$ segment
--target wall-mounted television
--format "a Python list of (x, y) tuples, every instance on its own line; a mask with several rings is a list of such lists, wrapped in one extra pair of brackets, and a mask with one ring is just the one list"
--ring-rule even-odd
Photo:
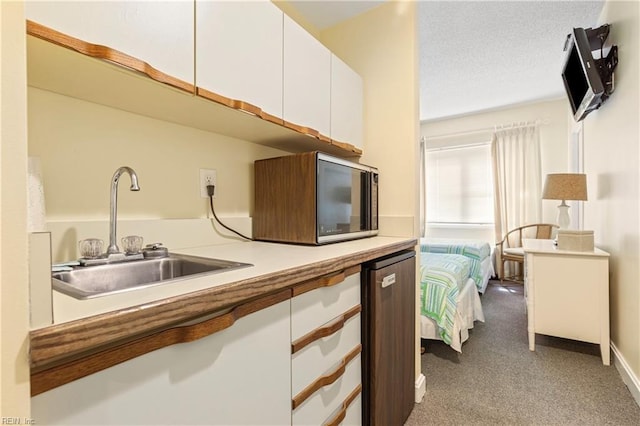
[(602, 103), (602, 97), (605, 92), (604, 84), (599, 74), (597, 64), (593, 57), (589, 40), (586, 31), (582, 28), (574, 28), (572, 32), (568, 37), (564, 64), (562, 72), (562, 77), (575, 120), (580, 121), (590, 112), (600, 107)]
[[(617, 46), (613, 45), (604, 47), (610, 31), (610, 24), (605, 24), (596, 28), (575, 28), (567, 36), (564, 49), (566, 53), (562, 70), (562, 77), (575, 120), (579, 121), (585, 118), (587, 114), (601, 106), (614, 91), (614, 71), (618, 63)], [(593, 52), (596, 52), (598, 57), (594, 58)]]

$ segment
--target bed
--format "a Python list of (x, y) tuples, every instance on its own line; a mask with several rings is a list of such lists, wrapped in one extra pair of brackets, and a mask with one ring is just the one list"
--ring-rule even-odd
[(471, 267), (470, 276), (473, 279), (478, 290), (482, 294), (485, 290), (490, 278), (495, 275), (494, 264), (492, 255), (491, 246), (486, 242), (478, 240), (463, 240), (436, 238), (420, 238), (421, 252), (437, 253), (442, 254), (458, 254), (467, 257), (471, 262)]
[(472, 266), (471, 259), (459, 254), (447, 254), (420, 252), (420, 334), (423, 339), (435, 339), (443, 341), (457, 351), (462, 352), (462, 345), (469, 337), (468, 329), (473, 328), (475, 320), (484, 322), (484, 316), (478, 291), (474, 279), (470, 277)]

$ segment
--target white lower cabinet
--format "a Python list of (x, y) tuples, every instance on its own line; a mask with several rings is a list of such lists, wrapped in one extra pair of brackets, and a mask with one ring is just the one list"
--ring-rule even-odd
[[(182, 324), (176, 334), (183, 336), (206, 336), (193, 341), (187, 338), (178, 343), (149, 352), (32, 397), (32, 416), (39, 424), (56, 425), (159, 425), (163, 424), (250, 425), (335, 425), (339, 424), (358, 425), (362, 423), (360, 267), (354, 267), (349, 270), (311, 280), (277, 294), (247, 302), (220, 316)], [(157, 344), (159, 335), (151, 335), (138, 340)], [(219, 331), (212, 324), (225, 324), (231, 316), (232, 325)]]
[(251, 425), (282, 425), (291, 423), (290, 352), (290, 301), (286, 300), (237, 320), (231, 327), (193, 342), (178, 344), (155, 351), (43, 393), (32, 398), (32, 416), (40, 424), (86, 425), (91, 424), (137, 424), (158, 425), (162, 424)]
[(360, 274), (356, 272), (345, 277), (341, 282), (328, 286), (324, 286), (296, 295), (296, 288), (291, 303), (292, 325), (292, 425), (334, 425), (338, 424), (357, 425), (362, 424), (361, 333)]

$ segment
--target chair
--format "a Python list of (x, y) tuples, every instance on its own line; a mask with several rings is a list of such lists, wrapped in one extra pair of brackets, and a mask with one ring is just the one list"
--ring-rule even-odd
[[(519, 265), (524, 265), (524, 251), (522, 247), (522, 240), (527, 238), (532, 239), (550, 239), (559, 225), (551, 224), (529, 224), (510, 230), (501, 241), (496, 244), (497, 261), (499, 265), (499, 276), (501, 281), (506, 279), (512, 281), (522, 281), (522, 267)], [(516, 263), (516, 272), (519, 267), (520, 272), (505, 278), (505, 263), (510, 261)]]

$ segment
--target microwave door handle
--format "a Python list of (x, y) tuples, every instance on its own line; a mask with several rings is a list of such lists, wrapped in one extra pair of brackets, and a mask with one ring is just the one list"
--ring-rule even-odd
[(364, 217), (364, 224), (365, 230), (371, 230), (372, 222), (371, 200), (372, 186), (372, 177), (371, 172), (365, 172), (365, 176), (364, 193), (362, 199), (364, 202), (362, 208), (362, 213)]

